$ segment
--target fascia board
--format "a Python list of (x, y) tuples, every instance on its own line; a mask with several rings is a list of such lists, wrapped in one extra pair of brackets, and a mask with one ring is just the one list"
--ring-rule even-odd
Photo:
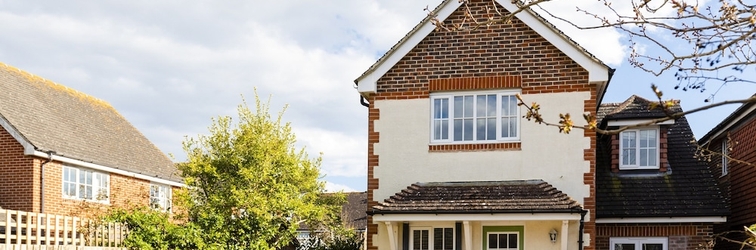
[(722, 223), (727, 221), (727, 216), (700, 216), (698, 217), (649, 217), (627, 218), (604, 218), (596, 219), (596, 224), (617, 223), (694, 223), (698, 222), (709, 223)]
[[(182, 183), (163, 179), (132, 172), (120, 169), (105, 166), (93, 163), (83, 161), (67, 157), (52, 154), (52, 160), (76, 166), (88, 168), (100, 171), (122, 175), (153, 182), (172, 186), (185, 187), (186, 185)], [(50, 156), (45, 152), (35, 150), (31, 155), (44, 158), (48, 158)]]
[(567, 220), (580, 220), (581, 216), (580, 213), (497, 213), (490, 214), (373, 214), (373, 221), (378, 222), (382, 221), (385, 222), (422, 221), (522, 221)]

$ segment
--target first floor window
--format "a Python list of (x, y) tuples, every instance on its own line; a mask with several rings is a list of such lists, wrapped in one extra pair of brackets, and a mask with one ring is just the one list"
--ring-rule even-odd
[(65, 166), (63, 168), (63, 196), (66, 198), (80, 199), (84, 200), (105, 202), (109, 200), (109, 174), (98, 172), (88, 169)]
[(657, 128), (652, 128), (650, 129), (639, 129), (627, 130), (620, 133), (620, 169), (649, 169), (658, 168), (659, 157), (658, 150), (659, 134)]
[(150, 206), (155, 209), (165, 211), (169, 211), (171, 208), (171, 187), (167, 185), (151, 184), (150, 187)]
[(667, 243), (668, 241), (666, 237), (642, 238), (619, 238), (612, 237), (610, 240), (610, 250), (667, 250)]
[(454, 250), (454, 228), (420, 228), (418, 229), (411, 229), (410, 245), (413, 250)]
[(431, 142), (476, 142), (499, 141), (514, 141), (519, 139), (519, 123), (520, 119), (518, 101), (514, 92), (493, 92), (487, 93), (434, 94), (431, 98)]

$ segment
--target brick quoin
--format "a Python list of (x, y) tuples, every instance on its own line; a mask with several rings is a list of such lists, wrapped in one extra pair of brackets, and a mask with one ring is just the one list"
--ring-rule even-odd
[[(496, 24), (484, 29), (457, 32), (433, 31), (377, 81), (377, 92), (367, 98), (370, 104), (368, 111), (368, 176), (367, 180), (368, 198), (367, 209), (377, 204), (373, 196), (373, 190), (378, 189), (379, 181), (374, 175), (375, 168), (379, 166), (378, 156), (374, 154), (373, 145), (379, 142), (379, 133), (375, 131), (373, 124), (379, 118), (379, 111), (374, 105), (375, 101), (429, 98), (431, 92), (482, 89), (519, 88), (524, 95), (531, 94), (577, 92), (589, 92), (591, 98), (585, 101), (585, 112), (595, 115), (597, 104), (597, 86), (589, 83), (587, 71), (518, 19), (513, 19), (511, 24)], [(589, 173), (585, 173), (583, 182), (590, 188), (590, 196), (584, 202), (584, 207), (590, 211), (590, 218), (586, 218), (585, 232), (591, 235), (590, 242), (595, 242), (595, 154), (596, 136), (594, 132), (585, 132), (584, 136), (591, 140), (591, 148), (585, 150), (585, 159), (590, 165)], [(486, 145), (429, 146), (430, 152), (451, 151), (506, 150), (519, 149), (520, 143), (502, 143)], [(485, 16), (485, 8), (491, 1), (471, 1), (469, 6), (474, 16)], [(367, 249), (378, 249), (373, 244), (373, 236), (377, 234), (377, 226), (369, 215)], [(465, 13), (460, 8), (444, 21), (448, 25), (462, 22)], [(590, 250), (594, 249), (594, 244), (583, 249)], [(505, 9), (498, 5), (500, 11)]]

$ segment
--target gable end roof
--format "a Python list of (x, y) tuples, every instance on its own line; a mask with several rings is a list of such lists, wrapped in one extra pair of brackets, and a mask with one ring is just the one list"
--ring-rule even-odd
[(176, 183), (181, 181), (171, 160), (123, 117), (109, 104), (104, 101), (5, 64), (0, 63), (0, 125), (25, 147), (24, 154), (47, 158), (51, 151), (55, 158), (64, 163), (133, 176), (141, 176), (145, 179), (167, 180)]
[[(589, 72), (589, 81), (601, 83), (598, 100), (601, 100), (606, 89), (606, 85), (614, 71), (541, 16), (530, 9), (527, 9), (516, 14), (515, 16), (575, 61)], [(377, 89), (377, 81), (436, 28), (431, 21), (431, 15), (428, 15), (393, 46), (361, 75), (354, 81), (357, 85), (357, 90), (362, 94), (375, 93)], [(430, 13), (440, 20), (445, 20), (462, 5), (462, 1), (452, 0), (445, 0)], [(495, 0), (495, 2), (509, 11), (515, 10), (519, 8), (511, 1), (501, 0)]]

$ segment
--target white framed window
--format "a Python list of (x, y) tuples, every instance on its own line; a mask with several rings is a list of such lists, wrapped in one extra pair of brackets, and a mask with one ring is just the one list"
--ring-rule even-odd
[(619, 136), (620, 142), (620, 170), (635, 169), (659, 169), (659, 128), (645, 128), (643, 129), (631, 129), (621, 132)]
[(102, 202), (107, 203), (110, 197), (109, 174), (95, 171), (90, 169), (73, 167), (67, 166), (63, 166), (63, 182), (62, 193), (64, 198), (73, 199)]
[(728, 167), (728, 162), (729, 160), (727, 156), (728, 156), (728, 150), (729, 152), (727, 139), (723, 139), (723, 140), (721, 144), (721, 175), (723, 176), (727, 175), (729, 170)]
[(151, 183), (150, 188), (150, 207), (157, 210), (166, 211), (170, 211), (172, 206), (172, 190), (170, 186), (166, 185)]
[(519, 232), (488, 232), (487, 236), (487, 240), (488, 248), (486, 249), (493, 250), (519, 250), (520, 245), (519, 238)]
[(417, 228), (412, 228), (410, 235), (410, 245), (412, 250), (453, 250), (455, 245), (454, 228), (441, 228), (419, 227)]
[(660, 237), (642, 238), (639, 237), (635, 238), (626, 238), (610, 237), (610, 250), (668, 250), (668, 238), (664, 237)]
[(517, 92), (507, 91), (500, 91), (496, 92), (454, 93), (431, 94), (431, 143), (458, 143), (512, 141), (518, 141), (520, 137), (520, 110), (516, 96)]

